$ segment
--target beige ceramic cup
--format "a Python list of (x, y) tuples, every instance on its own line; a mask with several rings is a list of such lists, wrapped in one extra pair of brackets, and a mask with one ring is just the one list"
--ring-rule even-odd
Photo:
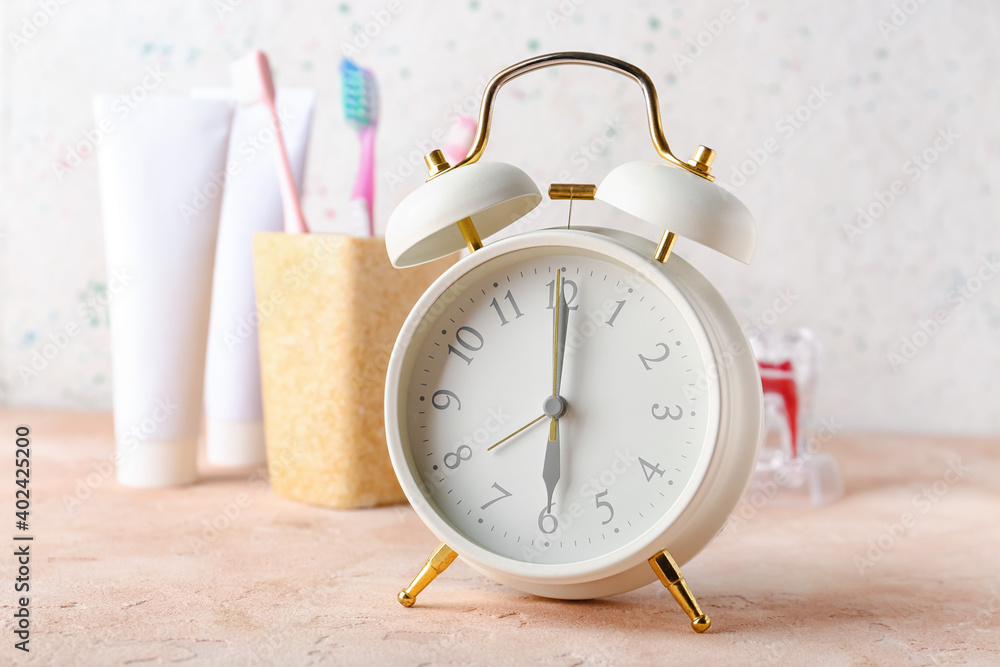
[(407, 314), (423, 292), (458, 256), (407, 269), (394, 269), (387, 256), (384, 239), (325, 234), (256, 233), (253, 240), (266, 446), (271, 487), (278, 496), (335, 509), (369, 507), (405, 501), (387, 453), (383, 412), (385, 372), (392, 346)]

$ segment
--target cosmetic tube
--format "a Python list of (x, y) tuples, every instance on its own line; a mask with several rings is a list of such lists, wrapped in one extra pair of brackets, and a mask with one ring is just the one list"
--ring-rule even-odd
[[(205, 377), (206, 453), (209, 463), (225, 466), (245, 466), (265, 463), (266, 457), (262, 408), (258, 332), (261, 319), (271, 316), (275, 304), (265, 301), (258, 307), (254, 298), (252, 238), (255, 232), (280, 232), (283, 228), (283, 210), (274, 155), (277, 145), (272, 118), (265, 104), (253, 104), (236, 108), (226, 164), (227, 180), (223, 197), (216, 256)], [(297, 191), (301, 197), (304, 171), (315, 98), (315, 90), (303, 88), (277, 89), (276, 105)], [(235, 90), (225, 88), (203, 88), (191, 91), (193, 97), (235, 100)]]
[(152, 487), (188, 484), (195, 480), (213, 267), (233, 105), (225, 101), (192, 99), (185, 96), (151, 95), (139, 100), (111, 95), (95, 95), (93, 106), (98, 127), (109, 129), (98, 151), (98, 167), (108, 275), (127, 276), (129, 285), (109, 304), (117, 468), (117, 480), (125, 486)]

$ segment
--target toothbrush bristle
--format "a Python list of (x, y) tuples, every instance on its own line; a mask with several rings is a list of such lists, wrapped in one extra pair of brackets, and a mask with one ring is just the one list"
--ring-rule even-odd
[(342, 100), (346, 120), (358, 127), (372, 126), (376, 124), (378, 115), (378, 100), (375, 79), (372, 71), (358, 66), (350, 60), (345, 58), (341, 63), (340, 69), (342, 84)]

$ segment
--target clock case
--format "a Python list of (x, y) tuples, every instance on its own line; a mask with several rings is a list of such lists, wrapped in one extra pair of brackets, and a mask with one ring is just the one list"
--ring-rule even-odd
[[(470, 566), (498, 582), (527, 593), (559, 599), (588, 599), (622, 593), (653, 582), (657, 578), (647, 561), (654, 554), (667, 548), (679, 565), (693, 558), (724, 526), (743, 493), (755, 467), (763, 421), (760, 382), (755, 359), (735, 317), (712, 285), (686, 261), (675, 255), (665, 264), (651, 259), (656, 244), (625, 232), (595, 228), (530, 231), (493, 243), (467, 257), (449, 269), (422, 296), (401, 329), (387, 369), (386, 418), (389, 454), (404, 492), (420, 518), (440, 540), (459, 553)], [(629, 546), (593, 560), (570, 564), (535, 564), (497, 555), (469, 539), (439, 514), (411, 456), (406, 428), (406, 378), (437, 315), (434, 307), (442, 297), (458, 297), (453, 288), (471, 271), (504, 255), (529, 249), (542, 249), (546, 255), (583, 254), (622, 264), (668, 294), (696, 332), (704, 331), (703, 353), (709, 369), (708, 389), (717, 408), (717, 433), (707, 462), (691, 480), (688, 488), (697, 488), (671, 522), (659, 522), (652, 530)], [(665, 278), (676, 290), (672, 295), (661, 279)]]
[[(715, 288), (689, 264), (671, 253), (678, 234), (748, 264), (756, 247), (756, 227), (748, 210), (733, 194), (715, 184), (710, 168), (716, 152), (701, 145), (687, 163), (673, 155), (663, 134), (655, 88), (643, 70), (618, 59), (593, 53), (570, 52), (537, 56), (497, 73), (485, 90), (475, 142), (466, 158), (452, 167), (437, 150), (427, 155), (428, 181), (402, 201), (390, 217), (386, 232), (386, 249), (394, 266), (405, 267), (430, 261), (466, 247), (472, 252), (441, 276), (421, 298), (404, 325), (391, 356), (387, 374), (385, 416), (390, 455), (402, 488), (420, 517), (442, 541), (415, 579), (397, 598), (405, 607), (462, 552), (468, 565), (499, 582), (532, 594), (567, 599), (600, 597), (631, 590), (659, 578), (689, 615), (696, 632), (706, 631), (711, 622), (699, 609), (677, 565), (690, 559), (721, 530), (752, 477), (762, 433), (763, 421), (761, 388), (756, 361), (738, 322)], [(650, 553), (596, 567), (583, 563), (575, 567), (551, 566), (547, 569), (491, 554), (457, 532), (432, 508), (409, 464), (401, 438), (405, 406), (400, 396), (400, 376), (415, 333), (436, 298), (468, 271), (508, 251), (539, 246), (585, 247), (610, 256), (626, 257), (636, 272), (656, 272), (675, 287), (700, 321), (710, 345), (708, 360), (718, 372), (719, 431), (714, 450), (698, 489), (676, 519), (650, 541)], [(496, 94), (505, 83), (533, 70), (564, 64), (582, 64), (614, 71), (636, 80), (645, 96), (651, 139), (663, 162), (630, 162), (613, 169), (600, 185), (553, 184), (548, 193), (554, 199), (599, 199), (662, 230), (658, 244), (627, 233), (604, 229), (544, 230), (524, 233), (484, 246), (481, 240), (503, 229), (537, 206), (542, 197), (531, 178), (512, 164), (479, 161), (485, 151)]]

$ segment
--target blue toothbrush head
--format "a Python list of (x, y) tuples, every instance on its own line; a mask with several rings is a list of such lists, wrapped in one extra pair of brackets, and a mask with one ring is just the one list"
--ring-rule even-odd
[(340, 68), (342, 87), (342, 101), (346, 120), (357, 128), (376, 125), (378, 114), (378, 100), (374, 74), (369, 70), (358, 66), (350, 60), (345, 58), (341, 63)]

